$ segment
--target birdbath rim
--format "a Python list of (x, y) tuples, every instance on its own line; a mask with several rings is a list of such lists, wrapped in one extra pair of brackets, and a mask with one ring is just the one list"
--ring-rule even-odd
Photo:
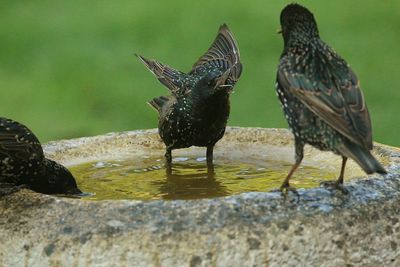
[[(147, 266), (197, 266), (199, 262), (205, 265), (230, 265), (234, 254), (236, 266), (275, 264), (306, 262), (316, 267), (324, 263), (353, 263), (361, 261), (367, 265), (373, 262), (377, 265), (387, 265), (399, 256), (396, 246), (400, 238), (398, 212), (400, 208), (400, 149), (375, 143), (373, 154), (382, 161), (390, 174), (384, 176), (372, 175), (344, 182), (349, 194), (321, 187), (309, 189), (298, 189), (298, 195), (290, 194), (286, 197), (276, 192), (252, 192), (217, 198), (192, 200), (157, 200), (151, 201), (119, 200), (90, 201), (39, 194), (25, 189), (13, 194), (0, 198), (0, 265), (11, 266), (40, 266), (69, 265), (73, 262), (77, 266), (117, 266), (124, 265)], [(138, 147), (161, 154), (164, 147), (155, 129), (108, 134), (99, 136), (49, 142), (43, 146), (47, 156), (68, 165), (92, 160), (94, 154), (110, 157), (129, 156), (145, 153)], [(223, 139), (217, 145), (215, 159), (227, 153), (232, 156), (233, 146), (236, 151), (245, 151), (245, 158), (263, 155), (293, 158), (293, 140), (290, 132), (283, 129), (273, 129), (229, 127)], [(340, 157), (331, 153), (322, 153), (308, 146), (305, 152), (305, 158), (312, 156), (318, 161), (340, 166)], [(205, 153), (203, 148), (191, 148), (176, 153)], [(358, 166), (349, 162), (349, 173)], [(361, 248), (360, 243), (371, 248), (367, 250)], [(264, 149), (271, 149), (271, 153), (265, 152)]]
[[(94, 161), (99, 158), (108, 160), (113, 159), (127, 158), (131, 156), (152, 155), (164, 155), (164, 145), (159, 137), (156, 129), (140, 130), (108, 133), (104, 135), (49, 142), (43, 145), (46, 156), (68, 166)], [(293, 140), (292, 134), (286, 129), (272, 128), (238, 127), (227, 127), (225, 135), (217, 145), (215, 150), (216, 158), (226, 155), (232, 156), (232, 149), (242, 150), (249, 145), (253, 155), (240, 155), (250, 159), (259, 158), (265, 149), (265, 158), (273, 156), (282, 156), (292, 162), (294, 157)], [(400, 149), (375, 142), (373, 153), (388, 169), (389, 174), (383, 176), (378, 174), (366, 175), (354, 162), (349, 164), (348, 172), (360, 178), (345, 182), (345, 186), (350, 189), (350, 194), (367, 201), (370, 195), (376, 200), (375, 186), (369, 187), (370, 184), (380, 184), (399, 176), (400, 170), (399, 161)], [(330, 152), (323, 152), (306, 145), (305, 154), (305, 163), (317, 158), (316, 162), (328, 161), (332, 169), (338, 168), (341, 157)], [(329, 201), (329, 196), (337, 196), (337, 192), (321, 187), (307, 189), (297, 188), (298, 199), (314, 197), (316, 198), (325, 196), (328, 202), (335, 202), (335, 200)], [(237, 198), (245, 198), (274, 199), (281, 196), (279, 192), (247, 192), (234, 195), (215, 198), (227, 201)], [(176, 150), (176, 156), (200, 155), (205, 154), (205, 148), (193, 147), (187, 149)], [(211, 201), (208, 199), (200, 199), (196, 200), (167, 200), (172, 202), (193, 201)], [(274, 149), (274, 155), (267, 155), (269, 149)], [(150, 201), (132, 200), (121, 200), (147, 203)], [(69, 199), (62, 199), (66, 201), (76, 201)], [(102, 200), (106, 201), (122, 201), (120, 200)], [(166, 200), (151, 200), (162, 202)], [(275, 148), (284, 148), (279, 150)]]

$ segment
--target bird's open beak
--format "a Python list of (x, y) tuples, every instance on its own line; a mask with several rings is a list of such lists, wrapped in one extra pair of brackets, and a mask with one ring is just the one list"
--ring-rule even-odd
[(277, 34), (282, 34), (282, 28), (279, 28), (278, 30), (277, 28), (277, 32), (276, 30)]
[(226, 82), (230, 74), (230, 69), (229, 69), (219, 77), (216, 83), (216, 87), (214, 87), (218, 90), (224, 89), (228, 91), (229, 92), (231, 92), (233, 88), (233, 86), (229, 84), (226, 84)]
[(219, 90), (225, 89), (228, 93), (233, 93), (233, 86), (228, 84), (226, 85), (221, 85), (218, 87), (218, 91)]

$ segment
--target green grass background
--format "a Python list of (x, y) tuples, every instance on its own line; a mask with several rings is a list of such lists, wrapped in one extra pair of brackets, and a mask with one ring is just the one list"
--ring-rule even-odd
[[(290, 1), (267, 1), (263, 0), (241, 1), (182, 1), (85, 1), (81, 0), (61, 1), (10, 1), (0, 1), (0, 115), (20, 121), (29, 126), (42, 141), (93, 135), (108, 132), (157, 127), (157, 115), (145, 102), (153, 97), (167, 94), (167, 90), (156, 80), (134, 56), (135, 52), (157, 59), (186, 72), (198, 57), (208, 48), (215, 36), (220, 24), (227, 23), (236, 37), (240, 47), (244, 71), (232, 97), (232, 109), (229, 125), (265, 127), (287, 127), (275, 94), (274, 84), (277, 62), (282, 49), (282, 38), (275, 32), (279, 27), (279, 16), (281, 9)], [(322, 38), (350, 63), (360, 79), (372, 118), (375, 140), (391, 145), (400, 146), (399, 130), (400, 126), (400, 0), (367, 1), (363, 0), (340, 0), (332, 1), (298, 1), (310, 8), (316, 16)]]

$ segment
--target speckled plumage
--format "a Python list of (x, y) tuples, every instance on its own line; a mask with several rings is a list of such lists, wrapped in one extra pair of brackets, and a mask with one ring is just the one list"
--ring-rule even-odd
[(226, 25), (222, 25), (215, 40), (207, 52), (195, 63), (190, 72), (186, 73), (176, 70), (157, 61), (138, 56), (152, 73), (171, 91), (171, 95), (154, 98), (149, 104), (159, 112), (159, 133), (166, 146), (166, 162), (171, 163), (171, 153), (173, 149), (185, 148), (193, 146), (207, 147), (207, 162), (212, 164), (213, 147), (224, 134), (230, 110), (229, 95), (241, 74), (242, 68), (238, 47), (231, 32)]
[(0, 183), (16, 185), (26, 185), (34, 191), (51, 194), (56, 193), (61, 193), (76, 194), (81, 192), (77, 187), (75, 180), (70, 172), (63, 166), (51, 160), (45, 158), (41, 144), (35, 135), (24, 125), (12, 120), (4, 118), (0, 118)]
[(290, 128), (294, 134), (295, 142), (296, 163), (290, 171), (281, 188), (289, 187), (289, 179), (301, 162), (303, 157), (303, 148), (305, 144), (309, 144), (321, 150), (328, 150), (343, 156), (342, 169), (336, 184), (343, 183), (344, 170), (347, 158), (352, 158), (363, 168), (366, 173), (387, 173), (381, 165), (369, 152), (372, 148), (372, 134), (370, 118), (363, 94), (356, 76), (349, 66), (336, 52), (320, 39), (316, 22), (312, 13), (304, 7), (297, 4), (290, 4), (284, 8), (281, 14), (281, 23), (284, 47), (278, 68), (276, 90)]

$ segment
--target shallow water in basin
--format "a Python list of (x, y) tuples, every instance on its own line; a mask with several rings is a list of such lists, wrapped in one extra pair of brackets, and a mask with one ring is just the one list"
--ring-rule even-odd
[[(93, 200), (120, 199), (151, 200), (162, 199), (168, 200), (179, 199), (188, 199), (211, 198), (232, 195), (252, 191), (267, 191), (278, 188), (287, 174), (291, 166), (291, 162), (270, 161), (260, 165), (242, 162), (216, 161), (213, 170), (207, 170), (205, 158), (174, 158), (172, 173), (167, 173), (162, 157), (144, 157), (128, 160), (100, 161), (73, 166), (70, 169), (74, 175), (81, 190), (90, 194), (82, 199)], [(307, 188), (319, 186), (320, 181), (336, 179), (336, 173), (315, 167), (301, 166), (292, 178), (291, 186), (298, 188)]]

